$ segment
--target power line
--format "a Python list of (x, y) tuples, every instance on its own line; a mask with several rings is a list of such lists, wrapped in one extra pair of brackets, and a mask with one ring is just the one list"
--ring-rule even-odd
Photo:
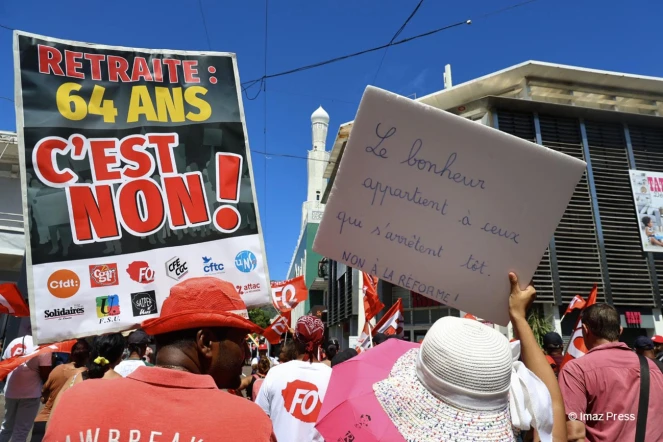
[(208, 48), (211, 52), (212, 48), (211, 43), (209, 35), (207, 26), (203, 7), (202, 2), (202, 0), (198, 0), (199, 7), (202, 19), (203, 25), (204, 30), (208, 46)]
[(304, 156), (288, 154), (281, 154), (263, 151), (251, 150), (251, 154), (258, 154), (266, 156), (285, 157), (283, 158), (299, 159), (315, 161), (323, 162), (331, 164), (336, 164), (336, 162), (328, 160), (321, 159), (317, 159), (309, 158)]
[[(323, 66), (383, 49), (392, 46), (396, 46), (402, 44), (460, 26), (466, 24), (471, 24), (472, 20), (468, 20), (456, 23), (439, 28), (420, 34), (394, 42), (389, 43), (376, 47), (334, 58), (293, 69), (269, 75), (265, 75), (261, 78), (242, 83), (243, 92), (248, 95), (247, 90), (257, 84), (262, 83), (265, 79), (278, 77), (295, 73)], [(535, 2), (540, 0), (527, 0), (496, 10), (480, 15), (478, 19), (481, 19), (509, 11)], [(259, 91), (253, 99), (257, 98)]]
[(3, 99), (13, 103), (15, 101), (12, 99), (7, 97), (1, 96), (0, 95), (0, 99)]
[[(393, 36), (389, 43), (390, 46), (395, 40), (403, 31), (409, 22), (414, 16), (417, 12), (421, 6), (424, 0), (420, 0), (416, 7), (401, 26), (396, 32)], [(377, 70), (374, 76), (372, 84), (375, 84), (384, 61), (389, 47), (386, 47), (383, 54)]]
[[(264, 42), (264, 76), (268, 75), (267, 74), (268, 48), (268, 0), (265, 0), (265, 19)], [(264, 90), (263, 101), (264, 112), (263, 139), (263, 151), (267, 151), (267, 105), (266, 82), (264, 79), (262, 85)], [(264, 155), (264, 173), (263, 192), (265, 200), (264, 210), (265, 227), (267, 224), (268, 203), (267, 196), (267, 180), (268, 170), (267, 157)]]
[(12, 28), (4, 25), (0, 24), (0, 28), (2, 28), (12, 31), (16, 30)]

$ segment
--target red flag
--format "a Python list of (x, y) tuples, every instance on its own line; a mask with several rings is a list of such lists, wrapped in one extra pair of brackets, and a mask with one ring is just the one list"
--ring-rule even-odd
[[(588, 351), (585, 345), (583, 337), (581, 315), (576, 322), (573, 333), (570, 339), (562, 362), (560, 366), (560, 370), (570, 360), (584, 356)], [(597, 291), (597, 285), (595, 284), (582, 310), (596, 303)]]
[(24, 356), (17, 356), (6, 359), (0, 362), (0, 381), (5, 379), (15, 368), (35, 357), (42, 354), (55, 352), (70, 353), (73, 346), (78, 340), (75, 339), (53, 344), (40, 346), (36, 350), (29, 354)]
[[(397, 335), (402, 338), (404, 331), (403, 327), (404, 321), (402, 302), (402, 299), (400, 297), (395, 304), (390, 308), (371, 330), (371, 335), (374, 336), (378, 333), (382, 333), (386, 335)], [(371, 339), (369, 339), (369, 325), (368, 321), (364, 324), (364, 329), (357, 342), (356, 350), (360, 352), (369, 348), (370, 346)]]
[(15, 283), (5, 283), (0, 285), (0, 313), (10, 314), (16, 317), (30, 317), (29, 308)]
[(366, 321), (369, 321), (377, 315), (385, 306), (379, 299), (377, 288), (378, 279), (364, 272), (362, 272), (363, 278), (363, 291), (364, 295), (363, 298)]
[(563, 316), (563, 317), (570, 313), (574, 310), (578, 309), (582, 309), (581, 310), (585, 308), (587, 304), (583, 298), (579, 295), (576, 295), (571, 301), (568, 306)]
[(272, 297), (272, 302), (277, 311), (284, 313), (290, 311), (299, 303), (308, 299), (308, 290), (303, 275), (292, 279), (280, 282), (271, 281)]
[(271, 325), (264, 329), (263, 336), (273, 345), (277, 345), (280, 341), (281, 337), (288, 329), (289, 322), (287, 318), (283, 316), (279, 316)]
[(463, 318), (478, 321), (478, 318), (475, 316), (469, 313), (466, 313)]

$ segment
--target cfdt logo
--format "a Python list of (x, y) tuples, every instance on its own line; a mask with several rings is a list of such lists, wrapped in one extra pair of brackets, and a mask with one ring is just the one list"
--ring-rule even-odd
[(126, 271), (132, 280), (142, 284), (146, 284), (154, 282), (155, 272), (151, 268), (147, 262), (143, 261), (134, 261), (127, 267)]
[(118, 322), (120, 321), (120, 312), (119, 295), (109, 295), (96, 298), (96, 307), (97, 316), (99, 318), (99, 324), (104, 324)]
[(235, 258), (235, 264), (237, 269), (244, 273), (252, 272), (257, 266), (257, 258), (251, 251), (245, 250), (238, 253)]
[(57, 298), (65, 299), (74, 296), (78, 291), (80, 287), (80, 280), (77, 274), (70, 270), (66, 269), (56, 270), (53, 274), (51, 274), (47, 282), (47, 286), (50, 293)]
[(311, 383), (299, 380), (288, 383), (282, 391), (282, 395), (284, 400), (284, 405), (287, 412), (300, 421), (308, 423), (315, 423), (322, 406), (322, 401), (319, 396), (317, 386)]
[(225, 269), (224, 268), (224, 264), (218, 263), (213, 262), (212, 258), (208, 257), (202, 257), (203, 263), (203, 270), (205, 274), (210, 274), (223, 273)]
[(117, 264), (104, 264), (100, 265), (90, 265), (89, 268), (91, 287), (94, 288), (118, 285), (118, 281)]
[(178, 257), (174, 257), (166, 262), (166, 272), (167, 276), (177, 281), (181, 280), (188, 272), (188, 263), (182, 260)]

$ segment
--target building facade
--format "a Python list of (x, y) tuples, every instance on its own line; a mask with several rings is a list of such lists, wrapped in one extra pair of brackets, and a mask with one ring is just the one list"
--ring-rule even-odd
[[(623, 341), (630, 342), (638, 335), (663, 334), (663, 321), (661, 317), (661, 288), (663, 284), (663, 254), (642, 252), (638, 221), (631, 191), (629, 169), (663, 172), (663, 79), (530, 61), (417, 99), (423, 103), (455, 114), (586, 161), (587, 169), (538, 267), (534, 279), (538, 294), (536, 307), (563, 335), (568, 336), (574, 324), (574, 316), (560, 320), (570, 300), (578, 294), (586, 298), (595, 283), (598, 287), (598, 301), (614, 305), (622, 316)], [(416, 323), (417, 319), (434, 321), (434, 315), (463, 313), (439, 307), (414, 307), (410, 293), (410, 312), (405, 324), (412, 332), (411, 339), (418, 340), (424, 332)], [(324, 175), (330, 180), (322, 201), (327, 198), (353, 124), (347, 122), (340, 129)], [(349, 307), (350, 297), (339, 293), (339, 303), (346, 306), (336, 315), (330, 306), (330, 323), (332, 327), (348, 321), (347, 312), (359, 308)], [(383, 302), (391, 303), (393, 298), (408, 294), (404, 289), (381, 285)], [(330, 275), (342, 265), (331, 262)]]
[(324, 211), (324, 205), (321, 200), (327, 181), (324, 177), (324, 173), (329, 157), (329, 153), (326, 149), (326, 141), (329, 123), (329, 115), (321, 106), (311, 115), (312, 133), (312, 149), (308, 151), (307, 162), (307, 198), (302, 207), (302, 217), (300, 233), (288, 273), (288, 279), (303, 275), (309, 292), (308, 299), (297, 306), (291, 316), (293, 326), (298, 318), (309, 313), (313, 307), (324, 305), (324, 292), (327, 286), (323, 276), (319, 275), (319, 267), (323, 257), (312, 250), (314, 239)]

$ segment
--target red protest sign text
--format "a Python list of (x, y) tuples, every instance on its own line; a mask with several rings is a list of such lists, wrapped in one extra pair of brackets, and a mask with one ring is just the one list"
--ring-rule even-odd
[[(57, 188), (65, 188), (75, 244), (107, 241), (122, 238), (122, 229), (134, 236), (147, 236), (160, 230), (167, 221), (172, 230), (205, 225), (213, 223), (220, 232), (231, 233), (239, 228), (241, 217), (236, 208), (226, 204), (217, 208), (213, 220), (208, 206), (202, 174), (198, 172), (178, 173), (173, 150), (180, 145), (177, 133), (150, 133), (143, 135), (133, 135), (120, 139), (110, 138), (96, 139), (74, 134), (68, 140), (57, 137), (47, 137), (39, 141), (33, 150), (33, 163), (36, 175), (46, 185)], [(239, 154), (217, 153), (217, 201), (235, 203), (239, 201), (241, 175), (243, 160)], [(94, 183), (82, 183), (76, 173), (68, 168), (59, 169), (57, 156), (68, 156), (76, 160), (88, 159)], [(155, 159), (146, 149), (153, 149)]]

